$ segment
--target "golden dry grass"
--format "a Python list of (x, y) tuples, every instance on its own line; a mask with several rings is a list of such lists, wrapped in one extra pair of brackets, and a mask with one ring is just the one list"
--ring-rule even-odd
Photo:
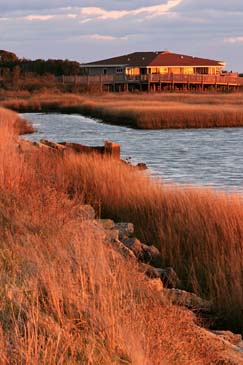
[(0, 126), (2, 134), (2, 139), (4, 139), (3, 136), (4, 132), (6, 135), (15, 134), (19, 135), (32, 133), (34, 132), (34, 128), (33, 127), (28, 121), (21, 118), (20, 117), (17, 113), (12, 112), (6, 109), (0, 107)]
[(108, 94), (96, 96), (89, 95), (61, 94), (42, 93), (30, 96), (14, 98), (14, 95), (5, 98), (1, 103), (3, 106), (20, 111), (53, 111), (69, 113), (78, 113), (97, 118), (112, 124), (128, 125), (135, 128), (150, 129), (177, 128), (200, 128), (223, 127), (230, 127), (243, 126), (243, 93), (231, 94), (139, 94), (134, 95), (130, 94)]
[[(115, 209), (123, 194), (124, 202), (121, 206), (121, 213), (132, 211), (127, 200), (133, 201), (136, 213), (141, 214), (140, 210), (147, 197), (155, 197), (158, 192), (155, 185), (145, 180), (125, 166), (115, 164), (111, 161), (95, 159), (87, 156), (80, 159), (70, 155), (64, 159), (54, 154), (39, 152), (28, 154), (21, 154), (16, 150), (14, 137), (12, 132), (0, 150), (0, 337), (1, 364), (19, 365), (63, 364), (104, 365), (112, 364), (157, 365), (217, 365), (221, 357), (221, 352), (224, 348), (215, 341), (206, 337), (195, 324), (193, 315), (188, 311), (164, 304), (148, 287), (144, 276), (136, 270), (133, 263), (124, 260), (108, 245), (94, 228), (91, 222), (84, 221), (80, 216), (83, 202), (89, 200), (108, 209), (108, 203)], [(144, 186), (140, 201), (134, 180), (137, 176), (138, 187)], [(126, 183), (130, 185), (131, 190), (122, 191)], [(102, 186), (101, 196), (96, 192)], [(133, 194), (129, 197), (125, 195), (129, 192)]]
[(104, 162), (96, 157), (92, 162), (84, 158), (80, 158), (76, 162), (73, 156), (67, 164), (68, 174), (70, 178), (70, 193), (83, 194), (85, 200), (93, 204), (104, 217), (111, 217), (119, 221), (132, 221), (135, 225), (137, 235), (145, 242), (156, 245), (161, 250), (163, 258), (163, 264), (174, 268), (181, 278), (185, 288), (213, 301), (220, 323), (238, 331), (242, 331), (243, 325), (241, 313), (243, 302), (243, 224), (243, 206), (242, 197), (236, 194), (228, 194), (201, 188), (189, 188), (185, 189), (174, 186), (168, 186), (153, 182), (122, 165), (114, 167), (112, 162)]

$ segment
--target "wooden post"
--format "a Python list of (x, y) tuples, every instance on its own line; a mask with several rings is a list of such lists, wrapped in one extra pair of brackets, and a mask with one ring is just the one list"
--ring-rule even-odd
[(105, 156), (113, 158), (117, 160), (120, 160), (120, 145), (111, 141), (105, 141), (104, 150), (104, 152)]
[(148, 92), (149, 94), (151, 90), (150, 87), (151, 87), (150, 84), (150, 75), (148, 75)]
[(100, 76), (100, 90), (102, 94), (103, 90), (103, 83), (102, 80), (103, 82), (102, 77), (102, 73)]

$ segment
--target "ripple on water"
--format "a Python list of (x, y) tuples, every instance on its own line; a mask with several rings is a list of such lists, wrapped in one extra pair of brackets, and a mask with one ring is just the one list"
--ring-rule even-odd
[(38, 130), (35, 134), (26, 137), (31, 140), (37, 140), (44, 138), (55, 141), (67, 141), (90, 145), (103, 145), (104, 140), (112, 140), (121, 144), (123, 158), (132, 157), (132, 163), (144, 162), (148, 165), (153, 176), (162, 177), (164, 181), (186, 184), (193, 184), (210, 186), (218, 188), (235, 189), (241, 190), (243, 186), (243, 142), (243, 128), (202, 129), (174, 130), (136, 130), (125, 127), (107, 125), (85, 117), (77, 115), (49, 114), (36, 114), (28, 113), (23, 116), (31, 121)]

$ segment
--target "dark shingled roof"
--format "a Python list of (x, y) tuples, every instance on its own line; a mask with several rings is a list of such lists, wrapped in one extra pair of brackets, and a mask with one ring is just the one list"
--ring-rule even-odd
[(167, 51), (161, 52), (137, 52), (121, 56), (98, 61), (85, 64), (85, 66), (91, 65), (98, 66), (120, 65), (124, 65), (133, 67), (137, 66), (144, 67), (152, 66), (156, 67), (163, 66), (223, 66), (222, 62), (218, 61), (201, 58), (189, 56), (185, 55), (177, 54)]
[(117, 57), (107, 59), (89, 63), (87, 65), (116, 65), (140, 66), (146, 66), (150, 64), (158, 55), (158, 54), (162, 52), (137, 52), (133, 53)]
[(186, 55), (176, 54), (169, 52), (163, 52), (153, 59), (149, 66), (222, 66), (222, 62), (208, 59), (189, 56)]

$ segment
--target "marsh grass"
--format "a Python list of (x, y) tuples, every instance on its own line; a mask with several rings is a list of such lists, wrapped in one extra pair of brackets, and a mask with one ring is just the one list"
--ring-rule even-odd
[(16, 113), (14, 113), (4, 108), (0, 108), (0, 125), (2, 137), (4, 140), (3, 135), (5, 132), (6, 137), (15, 134), (20, 135), (25, 134), (29, 134), (34, 133), (34, 129), (31, 123), (26, 120), (22, 118)]
[(4, 106), (21, 112), (30, 111), (58, 112), (67, 113), (76, 113), (100, 119), (107, 123), (125, 125), (135, 128), (148, 129), (189, 128), (235, 127), (243, 125), (243, 93), (229, 94), (137, 94), (108, 94), (95, 96), (89, 95), (61, 94), (54, 94), (42, 93), (23, 98), (8, 97), (0, 103)]
[[(123, 193), (124, 200), (120, 210), (130, 218), (131, 214), (142, 214), (141, 208), (148, 197), (153, 198), (160, 194), (154, 184), (142, 178), (127, 167), (108, 160), (83, 156), (71, 155), (64, 157), (40, 151), (24, 154), (16, 148), (16, 131), (12, 126), (17, 114), (0, 110), (1, 129), (5, 127), (4, 119), (12, 115), (13, 123), (9, 119), (9, 126), (5, 130), (5, 144), (1, 144), (0, 157), (0, 336), (1, 364), (12, 365), (24, 364), (33, 365), (63, 364), (106, 365), (110, 364), (159, 365), (216, 365), (221, 358), (222, 346), (216, 341), (203, 335), (199, 327), (195, 326), (195, 319), (191, 312), (169, 305), (149, 287), (144, 275), (138, 272), (135, 263), (123, 259), (104, 239), (91, 221), (85, 221), (82, 217), (82, 203), (89, 201), (97, 205), (102, 204), (102, 209), (109, 211), (109, 203), (119, 217), (118, 204)], [(139, 198), (137, 188), (144, 185)], [(138, 184), (135, 190), (135, 178)], [(144, 210), (145, 216), (150, 211)], [(131, 206), (133, 201), (135, 212)]]
[(204, 188), (183, 188), (156, 183), (121, 164), (115, 167), (113, 162), (100, 160), (97, 156), (92, 162), (82, 157), (75, 161), (75, 155), (67, 164), (68, 174), (71, 178), (70, 183), (74, 192), (78, 193), (82, 192), (84, 200), (96, 207), (97, 211), (101, 211), (103, 217), (111, 217), (118, 221), (129, 221), (134, 222), (137, 236), (144, 242), (155, 245), (162, 251), (163, 266), (172, 266), (181, 278), (184, 288), (212, 301), (220, 324), (237, 331), (242, 331), (243, 285), (243, 203), (241, 195), (223, 193)]

